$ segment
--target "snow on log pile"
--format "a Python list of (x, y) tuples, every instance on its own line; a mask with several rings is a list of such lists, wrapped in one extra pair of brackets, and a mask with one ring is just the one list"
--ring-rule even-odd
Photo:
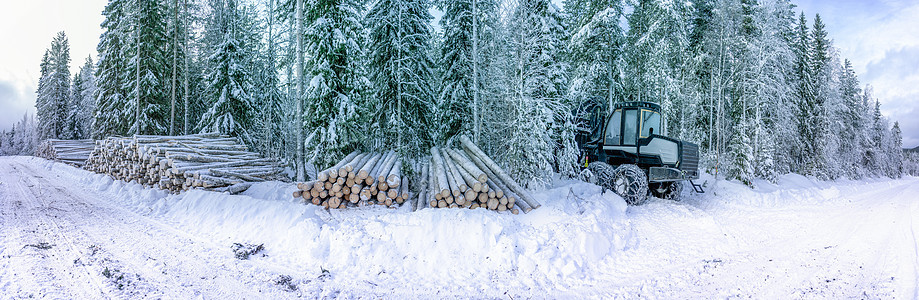
[(42, 142), (38, 149), (36, 154), (40, 157), (50, 160), (62, 162), (77, 166), (83, 166), (86, 162), (94, 148), (94, 140), (90, 139), (76, 140), (69, 140), (49, 139)]
[(431, 160), (429, 164), (422, 168), (422, 177), (426, 180), (416, 202), (416, 209), (420, 209), (426, 206), (434, 208), (456, 207), (477, 208), (483, 208), (499, 211), (510, 211), (514, 214), (518, 214), (521, 209), (525, 213), (541, 206), (536, 200), (488, 156), (465, 136), (461, 136), (460, 141), (464, 151), (453, 149), (442, 149), (435, 147), (431, 149)]
[(136, 135), (132, 137), (112, 137), (98, 141), (84, 168), (88, 170), (109, 175), (116, 179), (127, 181), (135, 181), (145, 186), (156, 187), (176, 193), (194, 188), (199, 188), (236, 193), (246, 190), (253, 182), (272, 180), (288, 181), (283, 171), (284, 164), (276, 159), (262, 158), (259, 154), (252, 152), (235, 138), (214, 133), (180, 136), (168, 136)]
[(402, 167), (403, 161), (399, 155), (391, 151), (387, 153), (361, 153), (354, 151), (331, 168), (318, 172), (316, 180), (298, 184), (298, 190), (293, 193), (294, 198), (303, 198), (305, 202), (329, 208), (344, 208), (351, 206), (383, 205), (389, 207), (400, 205), (410, 198), (407, 180), (402, 176)]
[(415, 189), (416, 193), (410, 193), (408, 179), (402, 175), (402, 160), (396, 153), (352, 153), (330, 168), (319, 173), (316, 180), (298, 184), (298, 190), (293, 193), (293, 197), (302, 198), (307, 202), (327, 208), (345, 208), (351, 206), (384, 205), (389, 207), (409, 201), (414, 211), (425, 207), (438, 208), (484, 208), (497, 211), (509, 211), (517, 215), (520, 210), (527, 212), (541, 205), (502, 169), (464, 135), (461, 139), (464, 150), (432, 148), (430, 162), (417, 164), (414, 169), (418, 171)]

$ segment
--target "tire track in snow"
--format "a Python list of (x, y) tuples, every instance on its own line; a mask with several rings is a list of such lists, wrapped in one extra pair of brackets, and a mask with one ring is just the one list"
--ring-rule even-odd
[[(239, 261), (234, 258), (228, 247), (224, 248), (171, 227), (160, 222), (137, 214), (104, 200), (105, 196), (74, 186), (67, 180), (60, 180), (60, 174), (43, 170), (27, 162), (11, 161), (11, 165), (19, 171), (19, 177), (34, 183), (29, 187), (21, 186), (20, 196), (45, 205), (49, 203), (65, 209), (47, 212), (60, 223), (48, 229), (56, 234), (60, 240), (67, 240), (73, 250), (78, 255), (82, 255), (78, 249), (94, 248), (91, 255), (84, 255), (79, 258), (90, 277), (101, 282), (116, 298), (159, 297), (178, 299), (185, 299), (202, 297), (222, 299), (233, 298), (276, 298), (293, 296), (281, 292), (267, 281), (273, 272), (266, 272), (262, 262), (254, 261)], [(124, 276), (126, 283), (103, 277), (102, 273), (107, 268), (111, 277)], [(76, 285), (60, 287), (67, 293), (66, 289), (87, 290)], [(51, 298), (99, 298), (94, 297), (55, 296)], [(119, 290), (118, 284), (129, 283)], [(84, 278), (83, 282), (90, 282), (89, 278)]]
[[(9, 269), (24, 268), (30, 270), (31, 274), (18, 274), (16, 281), (21, 279), (25, 282), (32, 282), (31, 286), (19, 286), (19, 291), (8, 291), (17, 293), (22, 297), (32, 297), (37, 292), (41, 297), (54, 298), (95, 298), (99, 297), (110, 298), (110, 294), (102, 287), (100, 280), (94, 278), (85, 267), (77, 267), (67, 261), (66, 257), (79, 254), (70, 240), (60, 234), (62, 228), (55, 220), (45, 214), (52, 209), (57, 209), (33, 196), (29, 189), (38, 185), (33, 176), (25, 174), (22, 168), (5, 163), (2, 173), (7, 196), (3, 207), (4, 215), (13, 216), (10, 220), (4, 220), (4, 227), (17, 229), (18, 237), (9, 236), (4, 240), (8, 243), (7, 251), (16, 250), (16, 244), (24, 245), (19, 252), (26, 256), (31, 250), (41, 257), (30, 266), (14, 265)], [(13, 262), (11, 253), (2, 258), (10, 259), (8, 263), (29, 262), (27, 259)], [(38, 249), (42, 242), (48, 243), (49, 249)], [(39, 289), (28, 295), (23, 294), (34, 288)], [(55, 240), (48, 240), (51, 236)], [(28, 244), (31, 239), (33, 244)]]

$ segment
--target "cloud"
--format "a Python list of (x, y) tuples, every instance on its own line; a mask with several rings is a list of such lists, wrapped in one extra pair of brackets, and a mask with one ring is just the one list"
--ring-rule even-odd
[(22, 90), (15, 82), (4, 80), (0, 80), (0, 130), (8, 130), (12, 128), (13, 124), (21, 119), (24, 113), (25, 113), (30, 109), (32, 102), (24, 95)]

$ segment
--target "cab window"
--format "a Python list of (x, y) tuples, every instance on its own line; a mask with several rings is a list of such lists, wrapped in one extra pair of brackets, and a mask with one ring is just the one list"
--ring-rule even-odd
[(620, 145), (621, 133), (621, 120), (622, 110), (616, 110), (611, 117), (608, 122), (606, 130), (606, 145)]
[(642, 128), (640, 138), (646, 138), (650, 136), (652, 127), (654, 134), (663, 134), (661, 127), (661, 118), (659, 113), (652, 111), (646, 110), (642, 110), (642, 116), (641, 120)]
[(636, 145), (636, 135), (638, 132), (638, 111), (634, 109), (625, 110), (624, 118), (623, 137), (623, 145)]

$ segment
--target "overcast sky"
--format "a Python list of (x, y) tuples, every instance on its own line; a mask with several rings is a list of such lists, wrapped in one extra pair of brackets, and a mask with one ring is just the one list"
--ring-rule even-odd
[[(881, 101), (883, 114), (893, 121), (899, 121), (904, 136), (903, 145), (909, 148), (919, 146), (919, 0), (794, 0), (805, 13), (811, 25), (815, 13), (820, 13), (835, 46), (841, 50), (842, 57), (852, 60), (861, 83), (873, 86), (873, 95)], [(57, 32), (65, 30), (71, 45), (71, 71), (75, 73), (89, 55), (96, 59), (95, 49), (101, 32), (100, 25), (103, 20), (101, 13), (107, 0), (30, 0), (26, 1), (5, 1), (0, 13), (0, 40), (4, 42), (0, 49), (0, 130), (7, 130), (27, 111), (34, 113), (35, 89), (39, 74), (38, 68), (42, 55)]]
[(100, 25), (103, 20), (101, 13), (107, 2), (106, 0), (30, 0), (24, 1), (4, 0), (0, 12), (0, 73), (0, 130), (9, 130), (16, 121), (20, 120), (26, 111), (34, 113), (35, 92), (40, 71), (39, 66), (42, 56), (57, 32), (65, 31), (71, 47), (71, 74), (75, 73), (84, 62), (88, 55), (92, 55), (95, 61), (97, 55), (95, 49), (102, 31)]
[(842, 57), (851, 60), (861, 83), (872, 85), (874, 97), (880, 100), (883, 114), (893, 121), (899, 121), (903, 136), (903, 146), (910, 148), (919, 146), (919, 0), (794, 0), (807, 16), (808, 22), (812, 24), (815, 13), (820, 14), (836, 47), (840, 49)]

